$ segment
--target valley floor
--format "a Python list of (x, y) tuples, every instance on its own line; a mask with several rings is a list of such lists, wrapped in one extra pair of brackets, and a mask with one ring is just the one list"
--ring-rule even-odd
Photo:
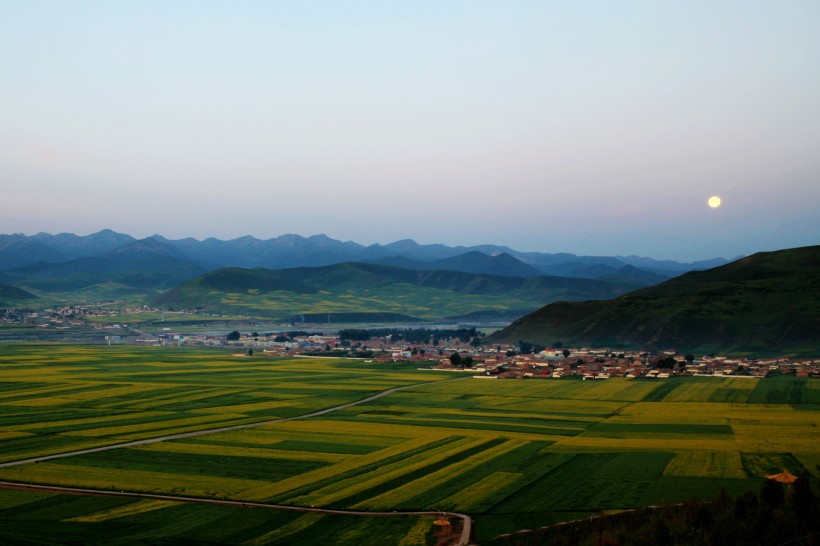
[(256, 507), (195, 505), (168, 499), (75, 496), (47, 491), (0, 491), (0, 537), (42, 543), (93, 539), (184, 540), (191, 544), (344, 544), (436, 544), (435, 513), (467, 513), (475, 519), (475, 539), (481, 543), (501, 534), (610, 511), (716, 495), (722, 489), (734, 495), (760, 490), (766, 475), (783, 470), (817, 476), (820, 460), (820, 381), (806, 378), (672, 378), (664, 382), (621, 378), (592, 382), (566, 380), (452, 381), (453, 373), (416, 370), (413, 364), (383, 364), (331, 359), (232, 359), (225, 351), (171, 347), (95, 347), (59, 344), (9, 344), (0, 346), (0, 463), (0, 480), (118, 492), (364, 512), (423, 511), (431, 514), (389, 518), (370, 518), (316, 513), (276, 512)]

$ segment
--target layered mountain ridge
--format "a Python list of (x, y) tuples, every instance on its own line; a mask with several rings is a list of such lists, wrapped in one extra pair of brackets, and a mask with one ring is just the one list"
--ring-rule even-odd
[[(296, 267), (329, 265), (343, 262), (368, 261), (417, 269), (450, 269), (478, 273), (524, 276), (548, 275), (593, 278), (612, 273), (626, 266), (632, 266), (668, 278), (688, 271), (721, 265), (730, 261), (722, 258), (701, 262), (686, 263), (633, 256), (581, 256), (565, 253), (520, 252), (505, 246), (485, 245), (451, 247), (440, 244), (419, 244), (409, 238), (384, 245), (376, 244), (365, 246), (351, 241), (343, 242), (324, 235), (303, 236), (287, 234), (266, 240), (248, 236), (229, 240), (188, 238), (172, 240), (157, 234), (147, 238), (177, 249), (181, 257), (211, 270), (228, 267), (280, 269)], [(94, 257), (136, 241), (134, 237), (107, 229), (85, 236), (63, 233), (55, 235), (40, 233), (30, 236), (20, 234), (0, 235), (0, 270), (15, 269), (36, 263), (63, 263), (81, 258)]]

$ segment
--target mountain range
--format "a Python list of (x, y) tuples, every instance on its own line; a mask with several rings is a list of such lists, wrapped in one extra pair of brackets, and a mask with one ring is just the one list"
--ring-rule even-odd
[(105, 230), (88, 236), (68, 234), (0, 235), (0, 306), (31, 306), (113, 300), (149, 303), (166, 308), (211, 310), (219, 313), (307, 322), (353, 322), (518, 319), (492, 337), (493, 341), (619, 346), (689, 349), (704, 352), (817, 352), (820, 322), (820, 246), (761, 253), (730, 262), (722, 258), (689, 264), (630, 256), (603, 257), (521, 252), (502, 246), (449, 247), (444, 245), (421, 245), (409, 240), (366, 246), (322, 236), (286, 235), (264, 241), (249, 236), (226, 241), (211, 238), (171, 240), (158, 236), (141, 239)]
[[(328, 265), (345, 262), (373, 262), (413, 269), (447, 269), (481, 273), (528, 277), (542, 275), (594, 278), (615, 273), (627, 265), (667, 278), (692, 270), (708, 269), (731, 261), (723, 258), (687, 263), (633, 256), (579, 256), (567, 253), (521, 252), (499, 245), (480, 245), (469, 247), (434, 244), (422, 245), (408, 239), (384, 245), (375, 244), (366, 246), (350, 241), (344, 242), (322, 235), (306, 237), (289, 234), (265, 240), (247, 236), (229, 240), (210, 238), (203, 240), (190, 238), (171, 240), (158, 235), (140, 240), (145, 244), (152, 242), (166, 245), (160, 252), (167, 255), (169, 247), (177, 250), (176, 257), (187, 260), (206, 270), (230, 267), (280, 269), (296, 267)], [(42, 262), (52, 264), (98, 256), (139, 241), (132, 236), (107, 230), (85, 236), (63, 233), (55, 235), (40, 233), (30, 236), (20, 234), (0, 235), (0, 270), (9, 270)]]
[(565, 344), (576, 345), (670, 348), (693, 351), (768, 354), (794, 353), (815, 356), (820, 342), (820, 245), (756, 254), (710, 270), (690, 272), (655, 286), (637, 290), (608, 301), (563, 302), (553, 303), (519, 319), (491, 337), (496, 342), (516, 342), (520, 340), (547, 345), (560, 341)]
[[(639, 287), (651, 286), (690, 269), (706, 267), (712, 262), (683, 263), (632, 257), (602, 257), (520, 252), (500, 246), (449, 247), (441, 244), (421, 245), (411, 240), (369, 246), (335, 240), (323, 235), (305, 237), (290, 234), (263, 241), (249, 236), (227, 241), (211, 238), (170, 240), (157, 235), (140, 240), (108, 229), (84, 237), (72, 234), (0, 235), (0, 283), (9, 287), (0, 297), (0, 305), (10, 306), (31, 303), (27, 296), (40, 296), (44, 304), (112, 300), (159, 304), (184, 308), (196, 307), (277, 317), (316, 312), (399, 312), (414, 318), (436, 319), (468, 313), (499, 314), (513, 318), (551, 301), (611, 298)], [(330, 299), (305, 301), (308, 293), (325, 291), (334, 297), (362, 298), (362, 282), (382, 287), (370, 304), (348, 305)], [(238, 284), (218, 296), (194, 289), (227, 276)], [(264, 278), (266, 283), (259, 288), (269, 300), (265, 305), (251, 301), (253, 294), (241, 287)], [(300, 294), (302, 308), (269, 298), (271, 294)], [(484, 301), (465, 301), (482, 295)], [(432, 309), (433, 302), (440, 302), (440, 309)], [(406, 307), (402, 299), (415, 301)], [(383, 300), (392, 299), (394, 309)]]

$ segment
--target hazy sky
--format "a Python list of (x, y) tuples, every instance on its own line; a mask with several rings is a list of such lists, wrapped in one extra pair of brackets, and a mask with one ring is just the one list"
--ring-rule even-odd
[[(265, 239), (286, 233), (325, 234), (366, 244), (412, 238), (422, 243), (505, 244), (519, 250), (611, 255), (630, 254), (689, 260), (820, 243), (820, 1), (735, 1), (385, 1), (74, 1), (0, 0), (0, 233), (93, 232), (105, 227), (139, 236), (231, 238), (248, 234)], [(711, 194), (724, 198), (719, 210), (706, 206)]]

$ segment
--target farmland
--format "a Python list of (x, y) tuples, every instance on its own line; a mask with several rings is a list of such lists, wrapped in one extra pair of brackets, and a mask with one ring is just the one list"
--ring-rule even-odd
[[(723, 489), (731, 494), (760, 489), (763, 476), (783, 469), (817, 475), (820, 457), (820, 384), (813, 379), (679, 378), (669, 381), (613, 379), (595, 382), (564, 380), (447, 380), (455, 375), (351, 360), (315, 359), (229, 358), (224, 352), (187, 349), (11, 344), (0, 348), (0, 463), (185, 432), (292, 417), (358, 400), (394, 387), (410, 386), (378, 399), (318, 416), (0, 468), (0, 480), (298, 506), (377, 511), (442, 510), (472, 514), (479, 543), (500, 534), (609, 511), (709, 496)], [(84, 497), (24, 491), (0, 491), (0, 537), (21, 538), (27, 525), (36, 536), (45, 526), (72, 537), (178, 538), (236, 544), (431, 543), (431, 518), (362, 518), (131, 499)]]

